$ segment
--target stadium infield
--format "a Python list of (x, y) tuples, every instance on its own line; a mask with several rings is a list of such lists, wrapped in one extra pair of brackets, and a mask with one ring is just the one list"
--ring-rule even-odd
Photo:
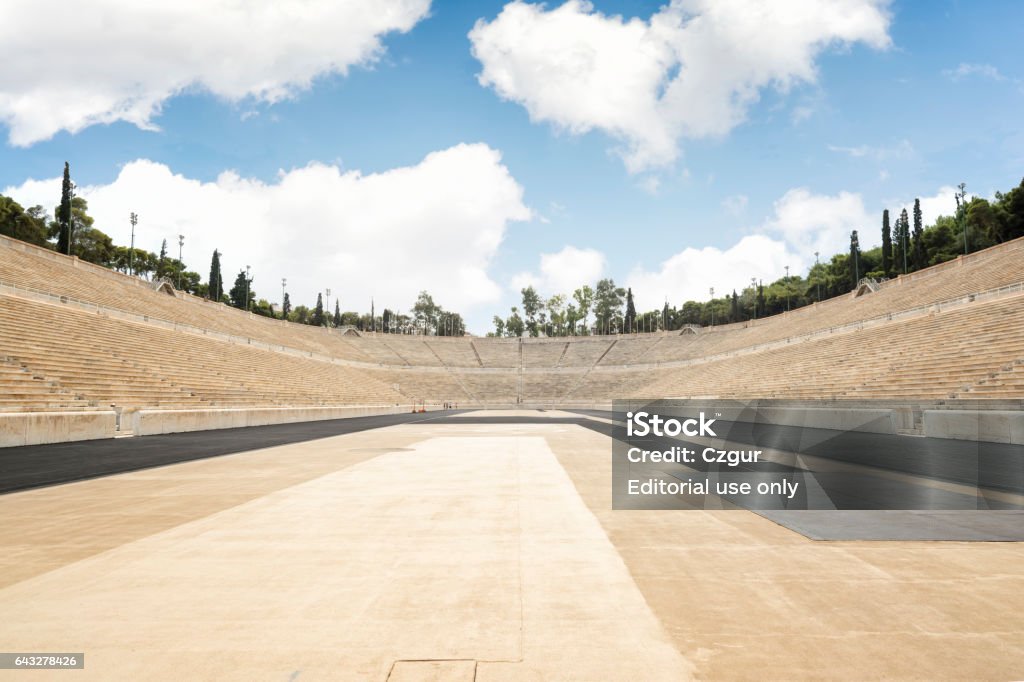
[(84, 651), (84, 679), (624, 680), (735, 679), (1012, 679), (1024, 677), (1024, 547), (1016, 543), (817, 542), (748, 511), (612, 511), (610, 444), (601, 415), (513, 411), (445, 415), (332, 434), (327, 423), (283, 426), (323, 429), (311, 438), (286, 439), (275, 427), (181, 435), (177, 443), (232, 440), (243, 448), (229, 452), (208, 443), (205, 456), (162, 461), (143, 469), (0, 495), (0, 612), (0, 637), (7, 651)]

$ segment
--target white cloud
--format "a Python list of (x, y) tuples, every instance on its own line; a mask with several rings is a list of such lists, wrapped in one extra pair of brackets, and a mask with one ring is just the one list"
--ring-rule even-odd
[(234, 102), (248, 98), (266, 102), (276, 102), (310, 86), (314, 78), (329, 73), (345, 74), (350, 66), (372, 62), (382, 53), (381, 36), (392, 31), (407, 31), (428, 14), (430, 0), (315, 0), (293, 4), (262, 0), (239, 2), (228, 0), (88, 0), (73, 2), (58, 0), (5, 0), (0, 27), (0, 122), (8, 124), (10, 143), (24, 147), (63, 130), (76, 132), (90, 125), (126, 121), (148, 130), (166, 99), (187, 90), (200, 89)]
[[(420, 289), (428, 289), (441, 305), (466, 313), (475, 306), (498, 301), (502, 290), (490, 277), (487, 270), (510, 222), (530, 219), (531, 211), (523, 204), (523, 190), (501, 162), (500, 153), (482, 144), (457, 146), (430, 154), (417, 165), (367, 175), (316, 163), (280, 174), (273, 184), (224, 172), (214, 182), (203, 182), (174, 174), (167, 166), (143, 159), (126, 164), (112, 184), (79, 188), (98, 226), (120, 244), (129, 243), (128, 213), (139, 212), (136, 245), (156, 252), (163, 237), (176, 246), (176, 234), (186, 235), (184, 261), (206, 278), (213, 248), (222, 250), (225, 286), (229, 288), (239, 270), (251, 264), (256, 294), (274, 302), (280, 300), (280, 279), (286, 276), (293, 303), (310, 305), (325, 287), (341, 297), (342, 308), (368, 312), (373, 296), (378, 310), (386, 306), (408, 310)], [(60, 178), (7, 187), (3, 192), (27, 206), (40, 203), (50, 209), (60, 196)]]
[(729, 196), (722, 200), (721, 205), (728, 214), (735, 217), (742, 215), (745, 211), (748, 204), (748, 196), (741, 194)]
[(679, 139), (724, 135), (745, 119), (746, 113), (766, 86), (785, 91), (797, 84), (816, 81), (816, 57), (827, 48), (863, 42), (879, 50), (889, 46), (887, 0), (794, 0), (769, 4), (756, 0), (675, 0), (646, 20), (606, 16), (583, 0), (570, 0), (556, 9), (514, 0), (493, 21), (479, 20), (470, 33), (473, 53), (483, 66), (477, 80), (503, 98), (524, 105), (533, 121), (545, 121), (576, 135), (599, 129), (624, 143), (622, 155), (631, 173), (668, 164), (677, 159)]
[(908, 140), (904, 139), (890, 146), (875, 146), (867, 145), (849, 146), (827, 145), (828, 151), (845, 154), (853, 158), (866, 158), (881, 162), (894, 159), (903, 159), (912, 157), (916, 151)]
[(568, 245), (556, 253), (541, 254), (540, 259), (539, 272), (522, 272), (514, 276), (511, 281), (512, 287), (516, 292), (528, 286), (533, 286), (543, 295), (548, 296), (556, 294), (570, 294), (577, 288), (585, 284), (592, 285), (603, 276), (606, 268), (606, 258), (601, 252), (588, 248), (582, 249)]
[(687, 248), (661, 263), (656, 270), (634, 269), (627, 281), (637, 297), (637, 307), (647, 310), (660, 308), (667, 296), (671, 304), (677, 305), (686, 300), (708, 300), (710, 287), (715, 287), (717, 297), (748, 286), (752, 277), (769, 282), (785, 276), (785, 266), (790, 266), (790, 274), (804, 274), (815, 261), (814, 252), (819, 251), (823, 261), (848, 249), (851, 230), (858, 229), (862, 247), (869, 248), (872, 225), (880, 224), (880, 210), (876, 218), (869, 215), (859, 194), (843, 192), (833, 195), (817, 195), (804, 188), (794, 188), (774, 202), (772, 215), (756, 228), (756, 233), (745, 237), (729, 248)]
[(804, 188), (794, 188), (773, 203), (774, 214), (762, 226), (762, 230), (782, 236), (785, 241), (799, 256), (802, 263), (813, 262), (813, 252), (818, 251), (825, 257), (848, 249), (850, 233), (854, 230), (858, 230), (862, 246), (866, 247), (874, 242), (864, 234), (871, 234), (870, 227), (880, 223), (880, 214), (874, 217), (866, 210), (861, 194), (842, 191), (835, 195), (817, 195)]
[[(941, 186), (935, 194), (930, 196), (920, 197), (923, 224), (927, 226), (933, 224), (936, 219), (941, 216), (955, 216), (957, 208), (956, 195), (959, 191), (955, 186)], [(891, 222), (895, 220), (903, 209), (907, 211), (909, 218), (913, 220), (914, 199), (901, 199), (890, 203), (896, 206), (895, 210), (890, 209)], [(970, 192), (966, 192), (968, 202), (974, 197)]]
[(798, 125), (811, 118), (816, 112), (816, 108), (808, 105), (798, 105), (792, 110), (791, 117), (791, 121), (793, 125)]
[(943, 75), (955, 82), (974, 76), (997, 81), (1003, 81), (1008, 79), (994, 66), (989, 64), (967, 63), (961, 63), (954, 69), (947, 69), (942, 71)]
[(656, 196), (661, 188), (661, 181), (659, 177), (655, 175), (647, 175), (640, 179), (637, 184), (640, 189), (651, 196)]
[(661, 263), (658, 270), (650, 272), (638, 266), (627, 278), (627, 285), (632, 287), (638, 311), (661, 309), (667, 297), (671, 305), (678, 305), (687, 300), (708, 300), (710, 287), (714, 287), (717, 298), (749, 286), (752, 277), (769, 282), (783, 275), (785, 266), (790, 265), (794, 274), (798, 272), (802, 261), (788, 249), (784, 242), (762, 235), (748, 235), (730, 248), (723, 250), (713, 247), (687, 248)]

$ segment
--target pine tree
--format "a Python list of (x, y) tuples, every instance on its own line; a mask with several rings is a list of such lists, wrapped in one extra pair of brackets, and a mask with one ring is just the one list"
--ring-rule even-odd
[(889, 211), (887, 209), (883, 211), (882, 232), (882, 269), (886, 278), (890, 277), (892, 273), (892, 263), (893, 247), (892, 238), (889, 215)]
[(913, 212), (913, 218), (912, 249), (914, 269), (918, 270), (926, 267), (926, 259), (923, 241), (923, 216), (920, 205), (920, 200), (916, 198), (914, 203)]
[(739, 298), (735, 288), (732, 293), (731, 300), (731, 308), (730, 321), (735, 322), (739, 321), (740, 317)]
[(627, 289), (626, 300), (625, 327), (626, 333), (634, 331), (634, 328), (636, 320), (636, 313), (631, 288)]
[(220, 302), (223, 298), (223, 281), (221, 273), (220, 256), (219, 252), (215, 249), (212, 258), (208, 283), (208, 293), (210, 300)]
[(289, 295), (287, 292), (284, 295), (282, 306), (282, 319), (287, 319), (292, 309)]
[(667, 331), (670, 327), (670, 311), (669, 306), (667, 301), (666, 301), (663, 308), (662, 315), (662, 321), (663, 329)]
[(757, 289), (757, 294), (755, 306), (758, 315), (763, 317), (766, 313), (766, 299), (765, 299), (763, 282), (759, 282)]
[(335, 310), (333, 318), (333, 326), (337, 328), (341, 326), (342, 321), (341, 317), (339, 301), (336, 298), (336, 303)]
[(390, 333), (391, 329), (390, 330), (392, 314), (389, 309), (385, 308), (382, 314), (382, 333)]
[(325, 320), (322, 296), (322, 294), (318, 293), (317, 301), (311, 321), (311, 324), (318, 327), (325, 326)]
[(70, 256), (73, 237), (72, 212), (72, 192), (73, 186), (70, 178), (69, 163), (65, 162), (63, 177), (61, 199), (57, 214), (57, 219), (59, 226), (57, 252)]
[(241, 270), (237, 276), (233, 286), (229, 293), (230, 304), (234, 307), (241, 309), (248, 309), (247, 300), (251, 302), (254, 297), (254, 293), (251, 289), (251, 283), (247, 279), (245, 270)]
[(853, 230), (850, 239), (850, 273), (852, 276), (853, 288), (856, 288), (860, 279), (860, 251), (858, 234), (857, 230)]

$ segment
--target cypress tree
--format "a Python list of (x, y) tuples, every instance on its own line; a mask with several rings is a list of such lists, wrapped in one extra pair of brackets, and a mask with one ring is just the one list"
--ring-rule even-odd
[(740, 317), (740, 310), (739, 306), (738, 295), (735, 288), (732, 293), (731, 300), (731, 308), (730, 321), (735, 322), (739, 321)]
[(669, 306), (667, 301), (666, 301), (663, 308), (662, 315), (662, 324), (665, 331), (669, 330), (670, 324), (670, 311)]
[(312, 326), (325, 326), (325, 320), (322, 297), (322, 294), (318, 293), (317, 301), (311, 321)]
[(923, 240), (923, 217), (920, 205), (920, 200), (915, 198), (913, 210), (913, 225), (912, 244), (913, 262), (915, 271), (926, 267)]
[(893, 247), (892, 238), (889, 215), (889, 211), (887, 209), (883, 211), (882, 232), (882, 267), (885, 277), (890, 277), (892, 273), (892, 263)]
[(853, 281), (853, 288), (856, 288), (859, 281), (859, 269), (860, 251), (858, 234), (857, 229), (851, 232), (850, 243), (850, 271)]
[(73, 186), (70, 178), (69, 163), (65, 162), (63, 177), (61, 199), (57, 214), (57, 220), (59, 224), (59, 231), (57, 251), (70, 256), (73, 237), (72, 230), (72, 192)]
[(900, 214), (898, 233), (903, 264), (903, 273), (909, 272), (908, 268), (909, 260), (910, 235), (909, 220), (906, 209), (903, 209)]
[(627, 289), (626, 300), (625, 327), (627, 333), (634, 331), (634, 327), (636, 319), (636, 313), (631, 288)]
[(164, 277), (167, 273), (167, 240), (163, 239), (159, 255), (156, 274), (158, 279)]
[(286, 292), (284, 295), (282, 306), (282, 319), (286, 319), (291, 311), (291, 306), (289, 294)]
[(333, 323), (334, 327), (340, 327), (342, 320), (341, 321), (340, 304), (336, 298), (336, 305), (333, 319)]
[(219, 252), (215, 249), (212, 258), (208, 283), (209, 299), (218, 302), (223, 300), (223, 281), (221, 273), (220, 256)]

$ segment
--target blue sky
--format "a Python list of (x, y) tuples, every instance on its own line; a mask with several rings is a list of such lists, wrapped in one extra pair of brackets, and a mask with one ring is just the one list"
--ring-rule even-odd
[[(0, 57), (16, 68), (0, 73), (0, 189), (25, 204), (56, 204), (55, 181), (66, 159), (102, 230), (127, 243), (127, 211), (140, 213), (139, 244), (156, 251), (160, 239), (186, 234), (186, 261), (205, 276), (212, 244), (225, 251), (228, 273), (253, 263), (258, 294), (277, 301), (284, 276), (295, 301), (307, 303), (328, 286), (348, 309), (390, 306), (407, 310), (420, 288), (467, 316), (475, 333), (486, 332), (492, 313), (506, 314), (521, 285), (534, 283), (546, 294), (563, 293), (603, 275), (633, 286), (644, 308), (739, 287), (752, 276), (776, 277), (843, 247), (851, 228), (862, 230), (862, 243), (876, 243), (881, 211), (923, 198), (927, 223), (953, 199), (949, 187), (961, 182), (983, 197), (1021, 182), (1024, 140), (1017, 113), (1024, 104), (1024, 58), (1012, 27), (1024, 25), (1024, 7), (1017, 3), (841, 1), (833, 11), (798, 17), (806, 50), (791, 49), (792, 16), (763, 16), (746, 28), (710, 30), (716, 11), (695, 0), (669, 7), (653, 2), (515, 4), (393, 0), (394, 22), (367, 19), (357, 11), (388, 4), (346, 0), (352, 15), (310, 14), (267, 29), (266, 63), (247, 63), (245, 35), (225, 41), (216, 14), (182, 43), (145, 39), (146, 9), (133, 7), (122, 24), (90, 40), (45, 41), (45, 50), (27, 52), (11, 35), (36, 35), (51, 23), (43, 3), (16, 1), (0, 31)], [(81, 17), (69, 16), (55, 28), (80, 36)], [(84, 3), (75, 12), (107, 12), (117, 2)], [(182, 2), (178, 19), (185, 24), (202, 3)], [(308, 37), (309, 46), (275, 37), (290, 33)], [(353, 48), (331, 55), (334, 36)], [(121, 32), (143, 35), (126, 48)], [(236, 26), (238, 18), (224, 8), (222, 20)], [(680, 97), (666, 95), (678, 78)], [(638, 51), (652, 56), (630, 66)]]

